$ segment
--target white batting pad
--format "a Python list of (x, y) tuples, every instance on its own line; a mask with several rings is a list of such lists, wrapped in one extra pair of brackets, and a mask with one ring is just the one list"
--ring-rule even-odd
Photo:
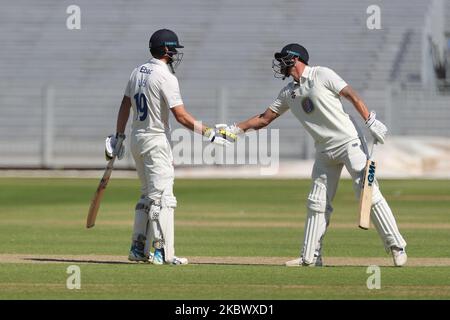
[(372, 211), (371, 218), (372, 222), (380, 236), (383, 242), (386, 252), (390, 253), (390, 247), (395, 246), (402, 248), (406, 247), (406, 242), (401, 235), (398, 229), (396, 221), (390, 208), (388, 204), (383, 197), (382, 199), (372, 206)]
[(159, 221), (164, 237), (165, 262), (171, 262), (174, 258), (175, 254), (174, 243), (174, 208), (178, 205), (175, 197), (171, 195), (163, 195), (162, 200), (162, 206)]
[(305, 230), (303, 246), (302, 253), (303, 261), (308, 264), (312, 264), (314, 261), (314, 255), (316, 251), (320, 250), (320, 241), (326, 230), (326, 221), (325, 214), (313, 211), (308, 208), (308, 215), (307, 220), (305, 226)]
[(148, 220), (148, 208), (149, 201), (144, 198), (146, 197), (141, 197), (136, 205), (135, 210), (135, 216), (133, 230), (132, 240), (137, 240), (139, 235), (143, 235), (146, 236)]

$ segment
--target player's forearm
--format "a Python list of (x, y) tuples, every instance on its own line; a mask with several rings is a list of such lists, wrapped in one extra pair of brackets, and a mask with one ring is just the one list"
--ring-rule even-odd
[(190, 130), (203, 135), (208, 128), (207, 126), (198, 121), (185, 109), (184, 105), (177, 105), (179, 106), (172, 107), (171, 110), (174, 116), (178, 123), (179, 123)]
[(369, 113), (368, 109), (364, 103), (361, 99), (359, 99), (355, 101), (354, 100), (353, 104), (355, 108), (364, 120), (367, 120), (368, 116), (369, 118)]
[(369, 112), (367, 107), (366, 106), (363, 101), (356, 92), (351, 86), (347, 85), (346, 87), (341, 90), (340, 95), (344, 97), (353, 104), (355, 108), (365, 121), (369, 116)]
[(202, 123), (201, 122), (196, 120), (193, 116), (186, 112), (182, 115), (176, 118), (179, 123), (185, 127), (197, 133), (202, 134), (207, 130), (207, 126)]
[(129, 116), (131, 104), (129, 97), (124, 96), (119, 111), (117, 119), (116, 129), (116, 133), (124, 133)]
[(267, 126), (270, 122), (266, 119), (260, 115), (251, 118), (243, 122), (237, 124), (237, 126), (243, 130), (244, 132), (251, 129), (256, 130), (258, 130)]

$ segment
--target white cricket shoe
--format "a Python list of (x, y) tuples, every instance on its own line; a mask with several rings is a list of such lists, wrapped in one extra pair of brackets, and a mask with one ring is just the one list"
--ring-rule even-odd
[(320, 256), (315, 256), (313, 262), (314, 263), (308, 264), (304, 262), (302, 257), (292, 260), (286, 262), (285, 265), (289, 267), (297, 267), (301, 266), (312, 267), (319, 267), (323, 266), (322, 257)]
[(400, 248), (395, 246), (391, 246), (391, 251), (394, 263), (395, 266), (400, 267), (406, 264), (407, 260), (407, 256), (406, 252), (404, 248)]
[(183, 257), (177, 257), (175, 256), (172, 261), (171, 264), (176, 265), (187, 265), (188, 263), (188, 259)]
[(158, 265), (166, 264), (177, 265), (187, 265), (188, 263), (188, 259), (186, 258), (173, 256), (175, 257), (169, 262), (165, 262), (164, 254), (164, 250), (162, 249), (156, 249), (152, 259), (152, 263)]

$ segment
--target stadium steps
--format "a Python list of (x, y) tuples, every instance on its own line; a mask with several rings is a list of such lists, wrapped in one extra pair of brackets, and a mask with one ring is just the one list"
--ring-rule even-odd
[[(226, 122), (238, 121), (260, 113), (275, 99), (281, 87), (287, 83), (273, 78), (271, 67), (273, 53), (289, 42), (301, 42), (310, 52), (312, 65), (323, 65), (334, 69), (366, 99), (369, 106), (378, 112), (380, 119), (388, 119), (386, 92), (389, 86), (390, 71), (399, 51), (399, 47), (406, 31), (414, 30), (413, 41), (398, 66), (398, 80), (406, 87), (421, 90), (417, 77), (420, 70), (420, 30), (427, 4), (421, 0), (382, 1), (380, 5), (382, 10), (382, 30), (367, 30), (366, 25), (366, 9), (374, 1), (330, 0), (307, 1), (285, 0), (220, 0), (216, 1), (198, 0), (161, 2), (138, 0), (131, 3), (124, 1), (76, 1), (81, 8), (82, 30), (68, 31), (65, 26), (67, 2), (19, 0), (3, 3), (0, 18), (2, 22), (0, 61), (0, 134), (9, 140), (1, 141), (0, 145), (12, 157), (17, 154), (17, 163), (38, 163), (40, 138), (42, 131), (42, 88), (51, 84), (55, 89), (55, 155), (65, 154), (68, 163), (77, 156), (84, 155), (87, 163), (102, 156), (96, 153), (105, 135), (115, 131), (115, 120), (126, 82), (132, 69), (148, 59), (148, 38), (153, 31), (166, 26), (176, 31), (185, 47), (184, 61), (177, 71), (184, 102), (191, 113), (209, 124), (222, 120), (219, 105), (219, 92), (223, 89), (228, 92)], [(282, 157), (310, 157), (311, 153), (309, 138), (292, 115), (288, 113), (273, 123), (272, 128), (281, 128), (280, 153)], [(435, 123), (445, 127), (424, 128), (421, 123), (414, 122), (422, 133), (445, 132), (446, 125), (440, 120)], [(430, 117), (441, 111), (446, 118), (445, 102), (432, 103)], [(400, 132), (409, 132), (403, 122), (398, 127)], [(422, 116), (419, 110), (410, 109), (411, 117), (415, 114)], [(350, 113), (354, 113), (353, 107), (345, 104)]]

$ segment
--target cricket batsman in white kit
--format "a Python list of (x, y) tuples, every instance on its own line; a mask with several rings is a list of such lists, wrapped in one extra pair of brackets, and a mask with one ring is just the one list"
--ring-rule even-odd
[[(388, 129), (377, 119), (374, 112), (369, 112), (363, 101), (347, 83), (331, 69), (318, 66), (308, 66), (309, 54), (303, 46), (295, 43), (284, 46), (280, 52), (275, 53), (272, 66), (276, 77), (285, 78), (292, 76), (293, 80), (282, 89), (273, 104), (263, 113), (238, 124), (228, 127), (229, 131), (238, 134), (250, 129), (259, 129), (268, 125), (289, 109), (314, 139), (316, 152), (312, 175), (312, 185), (307, 201), (307, 215), (303, 245), (300, 254), (300, 258), (287, 262), (286, 266), (322, 266), (322, 243), (333, 210), (332, 202), (335, 195), (343, 166), (345, 166), (352, 177), (355, 194), (359, 198), (362, 180), (368, 152), (363, 135), (358, 133), (358, 128), (349, 115), (344, 111), (341, 101), (341, 96), (347, 98), (354, 106), (365, 122), (376, 143), (383, 143)], [(402, 266), (407, 262), (406, 248), (406, 243), (399, 231), (391, 209), (379, 189), (376, 181), (372, 196), (371, 220), (383, 242), (386, 251), (391, 253), (395, 266)]]
[[(177, 35), (173, 31), (166, 29), (162, 29), (155, 32), (151, 37), (149, 43), (150, 51), (153, 58), (134, 69), (127, 84), (117, 119), (116, 136), (110, 135), (106, 141), (106, 158), (112, 158), (119, 137), (125, 137), (124, 133), (131, 109), (133, 113), (131, 136), (131, 150), (141, 184), (141, 196), (135, 207), (135, 217), (132, 238), (132, 243), (128, 259), (132, 261), (152, 262), (154, 264), (172, 264), (179, 265), (188, 263), (188, 259), (175, 256), (174, 239), (174, 210), (178, 203), (173, 192), (174, 174), (173, 159), (169, 138), (170, 129), (168, 119), (170, 110), (180, 124), (207, 137), (209, 141), (221, 145), (227, 144), (226, 133), (224, 129), (209, 128), (203, 125), (199, 125), (195, 118), (186, 111), (181, 96), (178, 81), (174, 74), (176, 66), (180, 63), (183, 54), (176, 49), (183, 48), (179, 43)], [(118, 148), (117, 156), (119, 160), (123, 155), (123, 145)]]

